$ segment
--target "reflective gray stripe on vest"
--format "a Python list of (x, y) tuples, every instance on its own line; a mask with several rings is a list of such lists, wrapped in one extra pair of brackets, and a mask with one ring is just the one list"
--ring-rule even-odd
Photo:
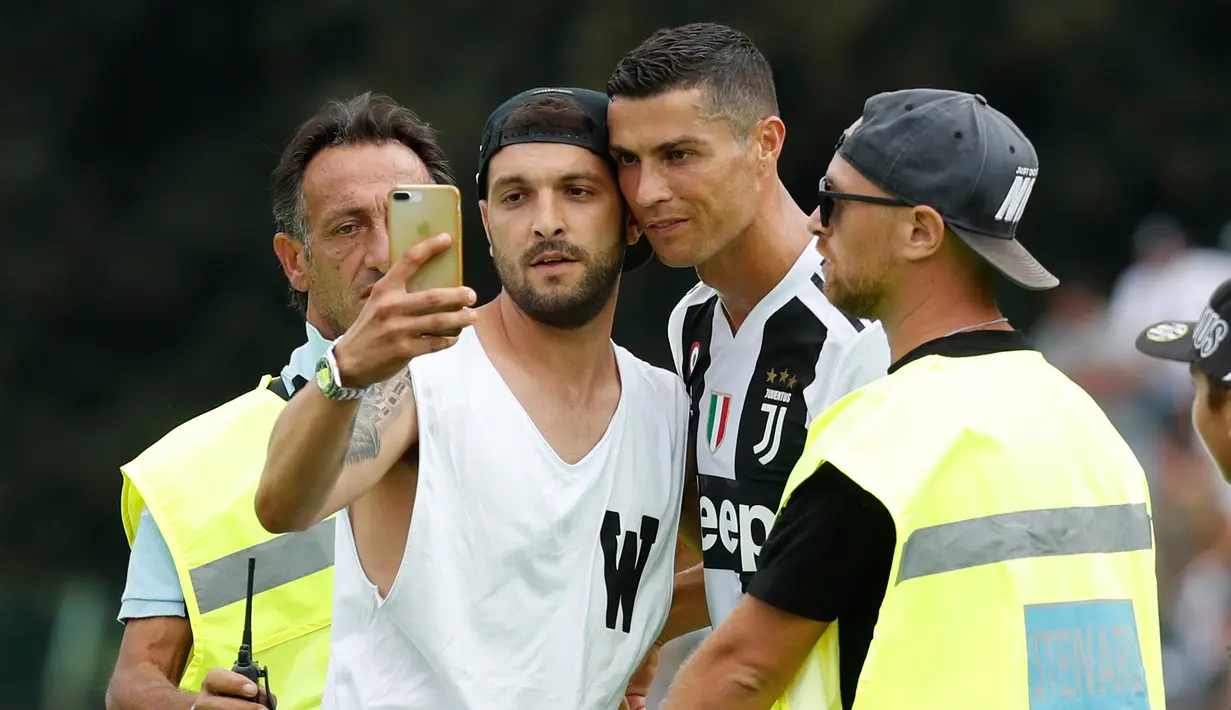
[(1108, 506), (1064, 508), (1016, 512), (966, 520), (918, 529), (911, 534), (904, 545), (896, 584), (914, 578), (1016, 559), (1062, 555), (1123, 552), (1148, 549), (1152, 546), (1151, 522), (1144, 503)]
[(255, 557), (254, 595), (284, 585), (333, 566), (335, 518), (329, 518), (305, 531), (284, 534), (192, 569), (189, 573), (200, 613), (204, 615), (246, 598), (248, 557)]

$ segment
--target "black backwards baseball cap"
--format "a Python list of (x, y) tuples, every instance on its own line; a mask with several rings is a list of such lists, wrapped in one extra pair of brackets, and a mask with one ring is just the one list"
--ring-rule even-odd
[[(605, 93), (579, 88), (537, 88), (522, 92), (504, 102), (490, 115), (485, 124), (479, 151), (480, 155), (476, 184), (480, 197), (486, 196), (487, 171), (491, 159), (502, 147), (521, 143), (561, 143), (577, 146), (591, 151), (615, 168), (614, 162), (610, 155), (607, 122), (608, 98)], [(505, 125), (510, 114), (521, 105), (542, 95), (552, 95), (569, 100), (582, 110), (591, 123), (592, 130), (578, 132), (562, 129), (549, 131), (505, 129)], [(648, 240), (643, 236), (636, 243), (626, 247), (623, 271), (628, 272), (636, 269), (648, 262), (655, 255)]]
[(1218, 287), (1196, 321), (1167, 321), (1156, 323), (1145, 329), (1136, 339), (1136, 346), (1139, 351), (1152, 357), (1195, 364), (1213, 379), (1231, 383), (1231, 324), (1231, 280), (1227, 280)]
[(838, 146), (840, 156), (872, 183), (906, 203), (931, 206), (944, 218), (946, 224), (963, 242), (1014, 283), (1027, 289), (1040, 290), (1056, 287), (1059, 280), (1041, 265), (1016, 239), (1016, 229), (1038, 176), (1038, 157), (1032, 144), (1010, 119), (989, 105), (983, 95), (937, 89), (909, 89), (877, 94), (866, 101), (861, 119)]

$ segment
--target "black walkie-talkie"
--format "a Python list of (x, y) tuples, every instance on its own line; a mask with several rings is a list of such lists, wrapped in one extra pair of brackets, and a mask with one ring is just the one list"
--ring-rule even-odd
[(255, 664), (252, 657), (252, 616), (255, 558), (250, 557), (248, 561), (248, 570), (245, 621), (242, 640), (239, 648), (237, 662), (232, 668), (232, 672), (245, 676), (260, 688), (262, 678), (264, 679), (265, 693), (266, 697), (263, 701), (258, 698), (255, 702), (273, 710), (273, 696), (269, 690), (268, 669)]

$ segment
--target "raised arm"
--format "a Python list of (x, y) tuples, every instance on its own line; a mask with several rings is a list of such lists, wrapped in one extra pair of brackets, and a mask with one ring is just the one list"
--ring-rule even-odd
[(268, 531), (278, 533), (306, 529), (347, 506), (372, 487), (417, 440), (417, 423), (408, 367), (383, 383), (371, 387), (361, 400), (331, 401), (316, 387), (311, 385), (289, 402), (272, 432), (269, 452), (256, 500), (257, 517)]
[(440, 235), (409, 250), (376, 285), (352, 327), (332, 345), (342, 385), (369, 389), (360, 401), (328, 399), (318, 386), (310, 385), (294, 395), (275, 423), (255, 505), (258, 518), (267, 531), (278, 533), (305, 529), (343, 508), (368, 491), (417, 439), (412, 390), (407, 363), (414, 357), (451, 346), (457, 338), (428, 335), (473, 325), (475, 292), (466, 287), (407, 292), (406, 283), (422, 263), (448, 246), (448, 236)]

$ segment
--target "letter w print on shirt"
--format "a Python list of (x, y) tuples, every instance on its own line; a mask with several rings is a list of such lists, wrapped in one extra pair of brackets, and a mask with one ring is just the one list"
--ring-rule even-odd
[(630, 632), (635, 601), (642, 575), (647, 564), (651, 550), (656, 541), (660, 521), (654, 517), (642, 515), (639, 533), (632, 530), (623, 531), (620, 514), (609, 510), (605, 514), (600, 533), (600, 543), (604, 558), (604, 577), (607, 594), (606, 625), (613, 630), (617, 629), (618, 612), (623, 611), (622, 630), (626, 633)]

